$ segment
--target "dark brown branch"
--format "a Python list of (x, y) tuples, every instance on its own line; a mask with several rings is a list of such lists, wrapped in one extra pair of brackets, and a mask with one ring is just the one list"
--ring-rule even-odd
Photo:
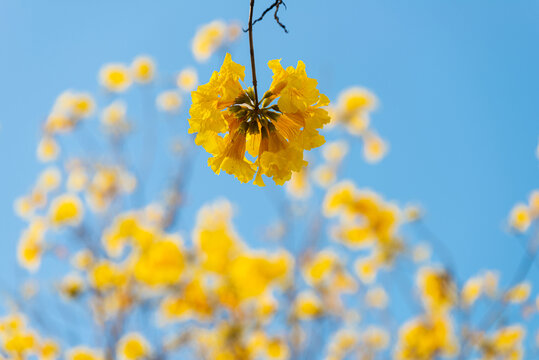
[(253, 22), (253, 25), (262, 20), (268, 12), (269, 12), (273, 9), (275, 9), (274, 14), (274, 18), (278, 25), (287, 33), (288, 33), (288, 31), (286, 27), (280, 20), (278, 14), (279, 8), (282, 4), (286, 10), (286, 5), (283, 0), (275, 0), (275, 1), (271, 6), (264, 10), (260, 17)]
[(249, 35), (250, 55), (253, 85), (255, 94), (255, 109), (258, 110), (258, 101), (257, 82), (255, 64), (254, 50), (253, 37), (253, 22), (254, 0), (250, 0), (250, 7), (249, 18), (248, 29)]

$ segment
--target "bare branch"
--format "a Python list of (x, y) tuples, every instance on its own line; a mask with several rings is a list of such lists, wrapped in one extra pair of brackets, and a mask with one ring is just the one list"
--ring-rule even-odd
[[(285, 32), (286, 33), (288, 33), (288, 29), (286, 27), (280, 20), (278, 13), (279, 9), (281, 5), (286, 9), (287, 9), (286, 5), (283, 0), (275, 0), (273, 4), (264, 10), (260, 17), (253, 21), (251, 26), (262, 20), (265, 16), (268, 13), (273, 9), (275, 9), (274, 14), (274, 18), (277, 23)], [(245, 29), (242, 31), (246, 32), (250, 30), (249, 29)]]

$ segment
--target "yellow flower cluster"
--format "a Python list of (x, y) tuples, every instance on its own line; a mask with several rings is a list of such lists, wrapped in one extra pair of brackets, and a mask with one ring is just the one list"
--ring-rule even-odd
[(400, 211), (395, 205), (384, 201), (376, 194), (370, 191), (358, 190), (352, 182), (345, 181), (336, 184), (329, 189), (324, 199), (323, 212), (328, 217), (339, 217), (339, 223), (332, 229), (332, 238), (353, 249), (371, 249), (372, 253), (369, 257), (360, 260), (355, 267), (362, 278), (369, 282), (373, 280), (378, 268), (391, 264), (395, 258), (403, 249), (402, 241), (398, 233), (400, 222)]
[[(324, 144), (324, 137), (317, 132), (330, 120), (328, 113), (322, 107), (328, 105), (329, 100), (316, 89), (317, 81), (307, 77), (304, 64), (300, 61), (295, 69), (291, 67), (284, 69), (278, 60), (272, 60), (268, 64), (274, 75), (269, 91), (265, 93), (261, 105), (255, 97), (253, 90), (243, 88), (239, 80), (244, 80), (244, 67), (232, 61), (231, 57), (228, 53), (219, 72), (214, 72), (209, 82), (192, 93), (192, 105), (190, 109), (190, 133), (197, 133), (195, 144), (202, 145), (212, 156), (207, 163), (218, 174), (222, 170), (237, 177), (240, 182), (250, 182), (256, 173), (254, 184), (263, 186), (262, 174), (272, 178), (280, 186), (290, 179), (293, 173), (301, 170), (307, 163), (303, 158), (303, 152)], [(271, 105), (275, 100), (277, 104)]]
[(207, 61), (215, 52), (237, 40), (241, 32), (241, 27), (238, 23), (234, 22), (227, 24), (224, 21), (216, 20), (204, 25), (198, 29), (192, 41), (192, 52), (196, 60), (202, 62)]
[(58, 358), (60, 353), (60, 347), (55, 341), (48, 339), (41, 339), (36, 332), (28, 327), (26, 317), (19, 313), (14, 313), (0, 319), (0, 339), (1, 347), (8, 355), (12, 359), (25, 359), (31, 356), (44, 360), (53, 360)]
[(455, 337), (454, 330), (450, 318), (443, 316), (434, 316), (414, 319), (405, 324), (400, 330), (399, 335), (399, 341), (397, 345), (395, 356), (395, 360), (429, 360), (434, 359), (439, 356), (452, 357), (458, 353), (458, 343)]
[(363, 152), (365, 160), (371, 163), (375, 163), (381, 160), (386, 154), (388, 150), (388, 144), (382, 139), (369, 127), (370, 123), (370, 113), (376, 109), (378, 102), (377, 98), (368, 90), (360, 87), (351, 87), (341, 92), (338, 98), (337, 106), (330, 109), (332, 120), (332, 125), (338, 124), (342, 124), (350, 134), (360, 136), (363, 140)]
[(481, 360), (488, 360), (503, 359), (514, 360), (523, 358), (523, 343), (525, 335), (525, 330), (519, 325), (509, 325), (501, 328), (490, 336), (482, 333), (473, 334), (472, 339), (474, 347), (476, 347), (481, 354)]

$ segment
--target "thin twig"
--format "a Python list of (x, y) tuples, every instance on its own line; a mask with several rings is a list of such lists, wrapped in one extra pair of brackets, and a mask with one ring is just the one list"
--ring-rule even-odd
[(253, 37), (253, 16), (254, 6), (255, 0), (250, 0), (250, 9), (249, 16), (248, 31), (249, 35), (250, 55), (252, 75), (252, 79), (255, 95), (255, 111), (259, 110), (258, 109), (258, 101), (257, 82), (255, 64), (254, 50)]
[(285, 33), (289, 33), (285, 25), (281, 23), (280, 19), (279, 18), (278, 13), (280, 5), (282, 5), (286, 8), (286, 4), (281, 0), (275, 0), (275, 1), (271, 6), (264, 10), (264, 11), (260, 17), (253, 22), (253, 25), (262, 20), (268, 12), (275, 8), (274, 17), (274, 18), (277, 23), (285, 32)]

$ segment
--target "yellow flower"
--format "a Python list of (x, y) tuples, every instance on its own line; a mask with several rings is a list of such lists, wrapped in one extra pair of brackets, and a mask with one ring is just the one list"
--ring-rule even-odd
[(134, 275), (137, 280), (145, 284), (152, 286), (162, 286), (175, 284), (183, 273), (185, 268), (185, 261), (183, 253), (181, 249), (181, 238), (177, 237), (170, 237), (153, 243), (146, 249), (144, 249), (136, 261), (134, 267)]
[(67, 183), (66, 186), (69, 191), (73, 192), (77, 192), (82, 191), (85, 187), (88, 181), (88, 177), (85, 168), (80, 164), (69, 164), (68, 169)]
[(361, 281), (368, 284), (373, 283), (376, 278), (379, 266), (376, 260), (372, 257), (366, 257), (368, 258), (359, 259), (355, 262), (354, 266), (356, 274)]
[(97, 351), (84, 346), (78, 346), (68, 350), (66, 353), (66, 360), (103, 360), (103, 357), (100, 351)]
[[(324, 137), (317, 132), (330, 120), (327, 111), (321, 107), (328, 104), (329, 100), (316, 89), (316, 80), (308, 78), (305, 72), (305, 65), (300, 60), (295, 70), (292, 66), (284, 70), (277, 59), (267, 63), (274, 74), (270, 89), (264, 96), (260, 103), (256, 103), (253, 89), (244, 90), (240, 82), (244, 77), (244, 67), (233, 62), (228, 53), (219, 72), (214, 72), (208, 84), (199, 86), (192, 94), (192, 105), (190, 109), (190, 133), (197, 133), (195, 143), (203, 146), (213, 157), (208, 160), (208, 164), (215, 173), (219, 174), (221, 170), (236, 176), (240, 182), (250, 182), (258, 169), (254, 184), (263, 186), (262, 174), (272, 178), (280, 186), (290, 179), (293, 172), (298, 172), (307, 164), (303, 157), (303, 152), (324, 144)], [(246, 157), (246, 151), (252, 156), (253, 162)], [(276, 100), (276, 105), (270, 105)]]
[(468, 307), (474, 304), (477, 299), (481, 296), (483, 289), (483, 285), (484, 281), (482, 277), (472, 277), (465, 283), (461, 292), (461, 300), (464, 306)]
[(198, 211), (197, 219), (193, 233), (193, 239), (198, 258), (200, 259), (202, 269), (219, 274), (224, 273), (233, 258), (240, 253), (244, 247), (235, 231), (231, 221), (232, 213), (232, 207), (231, 203), (225, 200), (221, 200), (209, 205), (204, 206)]
[(282, 252), (275, 255), (246, 253), (239, 255), (233, 259), (227, 269), (227, 284), (220, 289), (221, 293), (221, 300), (233, 307), (237, 305), (245, 300), (254, 298), (263, 295), (266, 290), (271, 286), (283, 282), (286, 278), (292, 266), (292, 260), (288, 253)]
[(42, 162), (48, 162), (56, 160), (60, 152), (60, 148), (57, 143), (53, 138), (49, 136), (44, 136), (40, 141), (37, 148), (37, 158)]
[(73, 95), (72, 102), (70, 107), (71, 113), (76, 119), (82, 118), (86, 118), (92, 115), (95, 107), (95, 103), (91, 95), (86, 93), (74, 93)]
[(37, 218), (37, 219), (32, 220), (27, 229), (23, 232), (18, 244), (17, 253), (17, 259), (20, 265), (30, 271), (36, 271), (39, 267), (44, 249), (44, 236), (46, 229), (46, 225), (42, 219)]
[(121, 360), (139, 360), (148, 358), (150, 353), (150, 346), (148, 342), (141, 334), (137, 333), (128, 333), (121, 338), (117, 345), (117, 358)]
[(340, 214), (344, 211), (350, 207), (354, 200), (357, 196), (357, 190), (352, 182), (348, 181), (342, 181), (335, 185), (330, 188), (327, 193), (324, 199), (323, 208), (323, 212), (325, 216), (329, 217), (334, 216)]
[(358, 112), (373, 111), (376, 107), (378, 102), (376, 98), (369, 90), (359, 87), (352, 87), (343, 91), (339, 96), (338, 103), (338, 107), (347, 115), (351, 115)]
[(297, 297), (295, 301), (295, 314), (301, 319), (311, 319), (318, 316), (322, 313), (322, 304), (319, 298), (314, 292), (310, 291), (302, 291)]
[(38, 186), (45, 191), (49, 192), (56, 189), (60, 185), (61, 179), (61, 174), (58, 168), (54, 167), (49, 167), (42, 172), (39, 176), (38, 181)]
[(54, 341), (52, 340), (46, 340), (41, 343), (39, 351), (40, 359), (43, 360), (53, 360), (58, 358), (60, 353), (60, 348), (58, 344)]
[(457, 293), (456, 292), (456, 287), (449, 273), (444, 270), (429, 267), (425, 267), (420, 269), (417, 275), (417, 283), (421, 293), (421, 297), (423, 302), (428, 309), (437, 312), (443, 312), (448, 310), (455, 305)]
[(34, 205), (30, 197), (26, 196), (23, 196), (16, 199), (14, 203), (14, 209), (17, 215), (22, 218), (25, 219), (30, 218), (34, 211)]
[(531, 286), (529, 282), (522, 282), (509, 289), (505, 295), (505, 300), (511, 303), (520, 304), (524, 302), (529, 298), (531, 291)]
[(151, 57), (147, 56), (137, 56), (133, 61), (131, 65), (131, 73), (134, 81), (141, 83), (148, 83), (152, 81), (154, 77), (155, 73), (155, 62)]
[(323, 250), (316, 254), (314, 258), (310, 259), (303, 268), (303, 275), (307, 283), (311, 285), (315, 286), (323, 282), (330, 276), (338, 262), (338, 258), (336, 254), (330, 250)]
[(498, 330), (490, 337), (481, 339), (480, 350), (482, 351), (483, 359), (487, 360), (494, 359), (500, 359), (517, 360), (522, 359), (523, 351), (523, 342), (525, 335), (525, 331), (521, 325), (511, 325), (503, 327)]
[(346, 329), (341, 329), (336, 332), (331, 339), (329, 345), (329, 353), (339, 358), (343, 358), (350, 352), (354, 349), (358, 342), (360, 334), (354, 330)]
[(285, 360), (289, 358), (289, 350), (286, 342), (279, 338), (274, 338), (268, 340), (266, 344), (266, 354), (268, 358), (273, 359), (281, 360)]
[(316, 183), (322, 188), (326, 188), (333, 184), (336, 180), (336, 175), (335, 168), (328, 164), (323, 164), (318, 166), (314, 169), (313, 176)]
[(101, 260), (92, 267), (88, 275), (89, 279), (91, 285), (98, 290), (106, 290), (123, 285), (126, 280), (125, 272), (113, 263), (106, 260)]
[(376, 351), (380, 351), (385, 349), (389, 344), (389, 335), (387, 331), (382, 328), (374, 326), (369, 326), (361, 335), (363, 342), (370, 348)]
[(377, 106), (377, 99), (371, 92), (366, 89), (358, 87), (352, 87), (345, 90), (339, 95), (336, 109), (334, 109), (332, 118), (334, 123), (342, 123), (346, 128), (349, 133), (356, 135), (363, 135), (369, 126), (370, 120), (369, 115)]
[(180, 107), (182, 103), (182, 99), (179, 93), (173, 89), (169, 91), (165, 91), (159, 94), (156, 100), (157, 107), (162, 111), (167, 112), (176, 112)]
[(206, 61), (216, 50), (220, 48), (225, 38), (226, 26), (224, 22), (217, 20), (205, 25), (198, 29), (192, 41), (192, 51), (194, 56), (197, 61)]
[(336, 141), (328, 143), (323, 147), (322, 151), (322, 155), (325, 160), (330, 163), (340, 163), (348, 151), (348, 143), (344, 141), (340, 140), (341, 141)]
[(1, 318), (0, 319), (0, 333), (3, 335), (11, 333), (18, 332), (22, 331), (25, 327), (27, 322), (25, 316), (19, 313), (14, 313)]
[(36, 335), (31, 332), (27, 331), (22, 331), (10, 334), (4, 339), (3, 343), (3, 347), (7, 353), (11, 355), (16, 359), (24, 359), (30, 351), (34, 350), (37, 344), (37, 340)]
[(92, 253), (89, 249), (85, 249), (79, 251), (75, 253), (71, 260), (72, 265), (76, 268), (80, 270), (87, 270), (91, 267), (94, 262), (94, 258)]
[(404, 324), (399, 333), (399, 339), (395, 359), (398, 360), (430, 360), (440, 356), (454, 356), (458, 350), (458, 346), (453, 331), (452, 324), (449, 318), (445, 317), (435, 317), (433, 318), (422, 318), (414, 319)]
[(131, 84), (131, 79), (130, 75), (129, 70), (125, 65), (118, 63), (105, 64), (100, 70), (99, 75), (99, 80), (101, 85), (107, 90), (113, 92), (122, 92), (126, 90)]
[(186, 68), (181, 71), (178, 75), (176, 81), (179, 88), (185, 91), (190, 91), (194, 89), (198, 84), (198, 76), (196, 70), (193, 68)]
[(370, 163), (375, 163), (380, 161), (386, 154), (388, 150), (388, 144), (378, 136), (373, 134), (369, 134), (371, 135), (364, 137), (364, 146), (363, 150), (364, 156), (366, 161)]
[(423, 216), (423, 210), (419, 205), (411, 204), (412, 205), (407, 205), (403, 210), (406, 221), (411, 222), (417, 221), (421, 219)]
[(509, 218), (509, 223), (511, 227), (520, 232), (525, 232), (529, 228), (531, 221), (529, 208), (524, 204), (517, 204), (512, 208)]
[(101, 121), (106, 131), (110, 133), (115, 135), (119, 135), (124, 133), (128, 131), (130, 127), (126, 117), (127, 108), (124, 102), (116, 101), (103, 109), (101, 116)]
[(47, 118), (45, 124), (44, 129), (48, 134), (59, 133), (65, 133), (73, 129), (74, 123), (71, 119), (67, 114), (63, 112), (58, 111), (50, 114)]
[(308, 179), (308, 171), (306, 166), (298, 172), (294, 172), (290, 180), (286, 185), (286, 190), (288, 194), (294, 198), (299, 199), (303, 199), (307, 198), (310, 194), (311, 190), (310, 185)]
[(68, 299), (73, 299), (79, 296), (83, 290), (84, 286), (84, 281), (78, 274), (74, 273), (73, 274), (69, 274), (64, 277), (61, 282), (59, 286), (59, 290), (61, 295)]
[(383, 309), (387, 307), (388, 301), (388, 296), (385, 290), (381, 287), (375, 287), (373, 288), (368, 290), (366, 296), (366, 302), (368, 306), (375, 308)]
[(136, 179), (133, 175), (121, 168), (112, 166), (98, 166), (96, 171), (91, 181), (88, 185), (87, 199), (90, 206), (95, 212), (101, 212), (107, 209), (113, 199), (121, 193), (131, 193), (136, 187)]
[(203, 280), (200, 276), (194, 276), (181, 290), (179, 294), (170, 295), (164, 298), (160, 305), (159, 314), (163, 323), (166, 323), (170, 321), (187, 319), (193, 317), (202, 320), (208, 319), (213, 313), (213, 309), (207, 289), (204, 287)]
[(227, 30), (228, 40), (229, 42), (233, 42), (237, 40), (241, 34), (242, 30), (241, 25), (237, 22), (230, 22), (232, 23), (228, 24)]
[(66, 226), (64, 225), (76, 226), (80, 223), (83, 217), (83, 204), (77, 196), (70, 194), (65, 194), (57, 197), (52, 201), (49, 211), (49, 218), (53, 226), (57, 227)]

